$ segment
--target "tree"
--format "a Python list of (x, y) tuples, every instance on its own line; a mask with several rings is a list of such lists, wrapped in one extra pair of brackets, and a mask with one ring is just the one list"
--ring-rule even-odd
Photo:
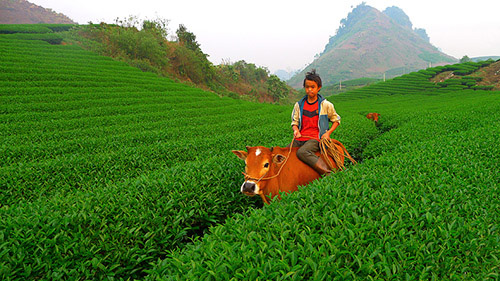
[(266, 82), (267, 86), (268, 92), (273, 98), (274, 101), (279, 101), (279, 99), (288, 97), (288, 92), (289, 92), (288, 88), (284, 82), (280, 80), (278, 76), (274, 75), (270, 75)]
[(462, 57), (459, 62), (462, 63), (469, 62), (473, 61), (466, 55)]
[(144, 20), (142, 24), (142, 30), (151, 32), (157, 35), (162, 38), (167, 38), (168, 32), (168, 26), (169, 20), (159, 18), (155, 20)]
[(200, 46), (196, 41), (196, 36), (192, 33), (188, 31), (186, 27), (182, 24), (180, 24), (178, 29), (176, 32), (178, 38), (179, 44), (180, 44), (186, 47), (191, 50), (195, 51), (199, 51), (201, 52)]
[(430, 39), (426, 32), (426, 30), (422, 28), (416, 28), (415, 27), (414, 32), (427, 42), (430, 42)]

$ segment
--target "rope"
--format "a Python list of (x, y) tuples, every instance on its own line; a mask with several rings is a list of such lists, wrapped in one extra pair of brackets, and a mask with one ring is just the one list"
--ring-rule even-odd
[[(333, 139), (322, 138), (320, 141), (320, 148), (321, 154), (326, 161), (331, 170), (335, 168), (335, 167), (330, 158), (331, 157), (339, 170), (344, 170), (345, 167), (343, 159), (340, 158), (345, 155), (353, 164), (357, 163), (350, 155), (345, 148), (342, 143), (337, 140)], [(337, 149), (338, 146), (341, 149)]]
[(245, 180), (251, 179), (252, 180), (258, 180), (257, 183), (258, 183), (262, 180), (268, 180), (276, 177), (279, 176), (280, 173), (282, 169), (285, 165), (287, 161), (289, 158), (292, 148), (293, 141), (295, 140), (295, 137), (294, 137), (290, 146), (287, 157), (286, 156), (285, 160), (278, 171), (274, 176), (272, 176), (265, 178), (264, 177), (269, 171), (269, 170), (260, 178), (258, 179), (250, 176), (244, 172), (242, 172), (245, 177)]

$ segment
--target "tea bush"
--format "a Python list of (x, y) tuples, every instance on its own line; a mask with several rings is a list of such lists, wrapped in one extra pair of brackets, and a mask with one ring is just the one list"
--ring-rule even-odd
[(49, 33), (53, 32), (51, 29), (44, 25), (36, 25), (28, 24), (30, 25), (12, 24), (0, 24), (0, 34), (4, 34), (23, 33)]
[[(229, 218), (223, 225), (213, 227), (203, 239), (181, 250), (172, 252), (152, 270), (148, 280), (214, 280), (225, 279), (320, 280), (371, 279), (420, 280), (425, 279), (494, 280), (499, 277), (500, 231), (498, 227), (500, 204), (498, 177), (500, 147), (497, 140), (500, 130), (495, 124), (500, 120), (498, 94), (473, 93), (465, 91), (435, 96), (414, 95), (405, 102), (398, 97), (384, 98), (384, 104), (375, 105), (378, 111), (389, 112), (384, 118), (395, 118), (399, 115), (408, 115), (393, 129), (371, 142), (366, 149), (367, 158), (362, 164), (315, 182), (263, 208)], [(380, 101), (377, 97), (366, 102)]]
[[(290, 120), (291, 107), (247, 102), (226, 98), (160, 77), (71, 45), (51, 45), (32, 36), (30, 41), (4, 33), (0, 40), (0, 280), (53, 279), (241, 279), (391, 279), (475, 279), (498, 278), (498, 184), (494, 173), (498, 168), (498, 92), (465, 90), (455, 91), (437, 86), (427, 80), (446, 68), (427, 69), (329, 98), (342, 117), (342, 124), (333, 134), (361, 164), (322, 179), (265, 207), (259, 198), (248, 198), (239, 192), (244, 164), (229, 151), (247, 146), (286, 146), (292, 139)], [(364, 116), (365, 112), (382, 113), (378, 127)]]

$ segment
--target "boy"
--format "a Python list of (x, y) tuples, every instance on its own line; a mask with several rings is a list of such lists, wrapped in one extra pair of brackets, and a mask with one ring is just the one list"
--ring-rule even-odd
[[(315, 155), (315, 152), (319, 151), (319, 140), (322, 138), (330, 139), (331, 133), (337, 128), (340, 123), (340, 117), (335, 110), (333, 104), (318, 94), (322, 86), (321, 78), (314, 69), (306, 74), (303, 84), (306, 94), (303, 98), (296, 103), (292, 112), (292, 127), (294, 136), (293, 147), (300, 147), (297, 151), (297, 157), (302, 161), (311, 167), (321, 175), (328, 175), (331, 171), (329, 167), (322, 158)], [(333, 122), (331, 128), (329, 128), (329, 122)]]

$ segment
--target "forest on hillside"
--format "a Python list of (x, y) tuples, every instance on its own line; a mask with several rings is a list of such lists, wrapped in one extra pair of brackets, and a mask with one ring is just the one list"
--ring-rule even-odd
[(235, 62), (225, 62), (216, 66), (208, 60), (208, 55), (203, 52), (200, 45), (196, 40), (196, 35), (191, 32), (181, 23), (175, 33), (170, 33), (168, 25), (169, 21), (164, 19), (144, 20), (132, 16), (125, 19), (117, 19), (114, 24), (101, 23), (76, 26), (69, 33), (67, 41), (71, 44), (77, 44), (89, 50), (124, 61), (142, 70), (174, 78), (223, 95), (246, 100), (274, 103), (289, 103), (297, 98), (297, 92), (288, 86), (275, 75), (270, 74), (268, 69), (242, 60)]

